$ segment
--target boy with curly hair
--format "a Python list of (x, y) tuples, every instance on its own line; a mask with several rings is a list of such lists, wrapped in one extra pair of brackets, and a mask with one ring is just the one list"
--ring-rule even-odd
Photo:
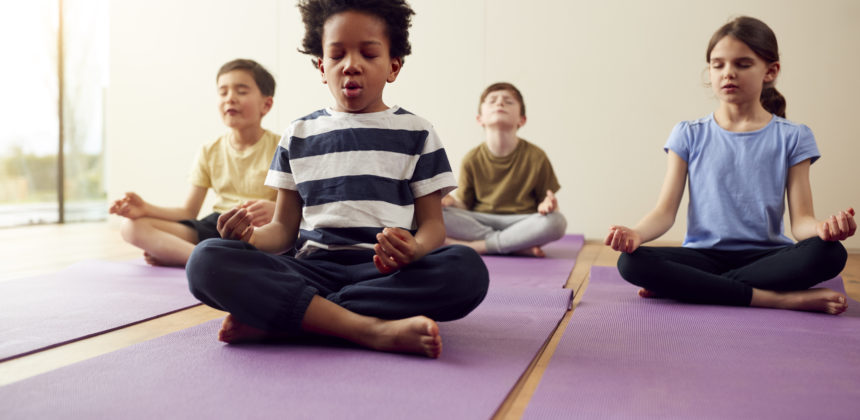
[[(263, 227), (254, 227), (244, 209), (235, 208), (219, 217), (218, 228), (223, 238), (204, 241), (193, 253), (187, 269), (191, 291), (204, 303), (230, 313), (223, 323), (218, 339), (230, 343), (309, 333), (340, 337), (372, 349), (420, 354), (435, 358), (442, 353), (442, 341), (436, 322), (463, 318), (483, 300), (488, 286), (488, 273), (479, 255), (468, 246), (442, 246), (445, 235), (440, 198), (456, 186), (444, 149), (430, 123), (402, 108), (386, 106), (381, 95), (386, 84), (395, 81), (411, 48), (407, 36), (413, 11), (404, 0), (304, 0), (299, 3), (306, 29), (302, 52), (310, 55), (335, 100), (332, 108), (322, 109), (293, 122), (281, 141), (271, 164), (266, 184), (279, 190), (273, 222)], [(296, 257), (278, 255), (295, 246)]]

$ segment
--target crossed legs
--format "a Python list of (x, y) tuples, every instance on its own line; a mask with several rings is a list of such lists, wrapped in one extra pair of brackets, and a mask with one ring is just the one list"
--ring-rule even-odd
[(719, 251), (715, 250), (665, 247), (641, 247), (630, 254), (622, 254), (618, 262), (619, 271), (626, 280), (643, 288), (639, 293), (643, 297), (665, 297), (695, 303), (749, 306), (815, 311), (836, 314), (843, 312), (846, 307), (846, 297), (841, 293), (829, 289), (812, 287), (839, 274), (844, 266), (847, 255), (841, 243), (824, 241), (816, 237), (805, 240), (791, 246), (772, 250), (748, 251)]

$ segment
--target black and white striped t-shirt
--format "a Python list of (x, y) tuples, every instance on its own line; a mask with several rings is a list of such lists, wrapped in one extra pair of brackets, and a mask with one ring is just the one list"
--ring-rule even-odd
[(415, 233), (414, 203), (417, 198), (439, 190), (443, 196), (455, 188), (456, 183), (441, 142), (429, 122), (396, 106), (380, 112), (363, 114), (337, 112), (330, 109), (320, 110), (293, 122), (280, 141), (265, 182), (268, 186), (298, 191), (303, 203), (300, 235), (296, 243), (296, 249), (312, 247), (328, 249), (371, 249), (376, 242), (375, 236), (385, 227), (399, 227)]

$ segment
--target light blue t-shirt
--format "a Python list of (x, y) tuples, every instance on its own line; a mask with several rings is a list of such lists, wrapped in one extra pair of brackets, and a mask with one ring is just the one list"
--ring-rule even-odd
[(693, 248), (704, 248), (726, 250), (764, 249), (789, 245), (794, 242), (783, 233), (783, 217), (789, 168), (808, 159), (813, 162), (820, 157), (811, 129), (802, 124), (797, 124), (776, 116), (763, 128), (752, 132), (731, 132), (719, 127), (712, 114), (698, 120), (681, 122), (675, 126), (664, 147), (664, 151), (672, 150), (688, 163), (689, 197), (687, 231), (683, 246)]

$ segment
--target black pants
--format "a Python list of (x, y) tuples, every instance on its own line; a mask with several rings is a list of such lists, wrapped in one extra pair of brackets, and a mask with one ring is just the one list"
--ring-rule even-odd
[(473, 249), (463, 246), (449, 246), (440, 248), (396, 272), (381, 275), (372, 262), (373, 251), (317, 251), (305, 258), (272, 255), (258, 250), (249, 244), (237, 240), (208, 239), (195, 247), (185, 268), (192, 294), (207, 305), (230, 313), (241, 322), (266, 331), (297, 333), (313, 295), (318, 295), (356, 313), (387, 319), (399, 319), (422, 314), (440, 322), (462, 318), (478, 306), (487, 293), (489, 281), (487, 269), (479, 255)]
[(753, 288), (778, 291), (804, 290), (838, 275), (844, 267), (848, 255), (841, 242), (824, 241), (816, 236), (789, 246), (765, 250), (729, 251), (675, 247), (641, 247), (629, 254), (623, 252), (617, 263), (620, 274), (628, 282), (654, 292), (660, 296), (695, 303), (748, 306), (752, 298)]

